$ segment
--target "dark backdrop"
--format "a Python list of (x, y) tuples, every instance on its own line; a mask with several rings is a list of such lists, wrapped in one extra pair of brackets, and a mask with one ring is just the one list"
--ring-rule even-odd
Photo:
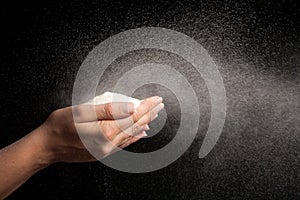
[[(140, 1), (136, 3), (121, 1), (68, 2), (70, 1), (50, 2), (40, 1), (39, 3), (31, 4), (10, 1), (9, 5), (1, 5), (1, 80), (0, 146), (3, 147), (15, 141), (41, 124), (52, 111), (58, 108), (71, 105), (72, 89), (77, 71), (85, 57), (95, 46), (108, 37), (125, 30), (145, 26), (155, 26), (168, 28), (180, 31), (192, 37), (205, 47), (219, 67), (226, 88), (228, 104), (227, 117), (222, 135), (213, 151), (205, 159), (198, 159), (197, 155), (207, 128), (210, 111), (209, 97), (202, 79), (181, 58), (162, 52), (147, 50), (126, 55), (112, 65), (120, 68), (124, 62), (138, 63), (146, 59), (169, 63), (180, 63), (187, 67), (183, 72), (196, 90), (204, 114), (201, 120), (199, 132), (194, 143), (182, 157), (167, 167), (158, 171), (142, 174), (132, 174), (120, 172), (109, 168), (100, 163), (66, 164), (62, 163), (56, 164), (38, 173), (11, 195), (8, 199), (22, 199), (26, 197), (33, 199), (91, 199), (95, 198), (106, 199), (272, 199), (298, 199), (300, 195), (300, 34), (299, 18), (300, 10), (295, 1), (248, 1), (151, 1), (147, 3)], [(134, 151), (148, 151), (159, 148), (170, 141), (174, 135), (178, 124), (178, 111), (174, 95), (165, 88), (155, 85), (142, 87), (134, 94), (140, 98), (154, 94), (161, 94), (167, 102), (175, 101), (174, 105), (166, 103), (169, 118), (163, 130), (156, 136), (134, 145), (127, 150)], [(107, 80), (115, 81), (120, 74), (117, 69), (114, 74), (115, 79), (107, 75)]]

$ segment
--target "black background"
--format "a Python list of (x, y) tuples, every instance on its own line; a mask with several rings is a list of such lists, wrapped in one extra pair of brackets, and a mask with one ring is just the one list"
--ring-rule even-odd
[[(31, 4), (11, 1), (9, 4), (1, 5), (1, 91), (0, 118), (1, 148), (17, 140), (42, 123), (54, 109), (71, 105), (72, 89), (77, 71), (85, 57), (98, 43), (115, 34), (129, 29), (147, 26), (155, 26), (173, 29), (184, 33), (196, 39), (209, 53), (218, 65), (226, 88), (228, 105), (227, 116), (222, 136), (213, 151), (204, 159), (198, 159), (197, 155), (207, 126), (203, 126), (191, 148), (179, 159), (167, 167), (158, 171), (142, 174), (128, 174), (111, 169), (99, 163), (70, 164), (58, 163), (36, 174), (8, 198), (11, 199), (22, 199), (26, 197), (33, 199), (94, 199), (194, 199), (298, 199), (300, 195), (300, 72), (300, 29), (299, 22), (300, 10), (295, 1), (166, 1), (134, 2), (98, 1), (90, 2), (74, 1), (47, 2), (42, 1)], [(172, 123), (177, 124), (176, 112), (170, 108), (169, 112), (171, 117), (162, 132), (149, 144), (142, 142), (133, 146), (130, 150), (151, 150), (149, 146), (162, 147), (161, 141), (168, 142), (170, 138), (162, 136), (173, 134)], [(162, 96), (172, 96), (168, 91), (146, 88), (140, 95), (149, 96), (145, 91), (160, 92)], [(192, 71), (188, 70), (186, 76), (195, 82)]]

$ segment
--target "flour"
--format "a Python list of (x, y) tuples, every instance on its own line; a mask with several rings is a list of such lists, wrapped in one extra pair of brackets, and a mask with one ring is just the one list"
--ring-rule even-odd
[(99, 104), (103, 104), (113, 102), (130, 102), (134, 104), (134, 105), (136, 109), (139, 105), (141, 101), (141, 100), (135, 98), (129, 97), (125, 95), (116, 93), (108, 92), (108, 91), (100, 95), (95, 97), (90, 101), (87, 103), (95, 105)]

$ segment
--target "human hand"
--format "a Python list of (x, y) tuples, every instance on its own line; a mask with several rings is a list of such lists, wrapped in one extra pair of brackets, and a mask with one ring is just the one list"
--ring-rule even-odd
[[(60, 109), (53, 112), (43, 124), (16, 142), (0, 150), (0, 200), (6, 197), (15, 190), (34, 174), (40, 170), (56, 162), (85, 162), (103, 158), (137, 141), (141, 138), (145, 136), (145, 131), (150, 127), (146, 126), (157, 116), (157, 114), (164, 106), (160, 97), (152, 97), (142, 101), (135, 112), (133, 103), (110, 103), (97, 105), (85, 104), (77, 106)], [(90, 154), (91, 149), (96, 159)], [(88, 145), (89, 151), (86, 148)]]
[[(87, 144), (92, 151), (97, 153), (99, 159), (103, 158), (113, 153), (121, 148), (124, 148), (133, 143), (146, 136), (145, 130), (149, 130), (148, 124), (156, 117), (158, 113), (165, 106), (162, 102), (162, 98), (156, 96), (143, 100), (134, 113), (134, 105), (131, 103), (110, 103), (98, 105), (82, 105), (60, 109), (53, 112), (41, 127), (42, 131), (39, 132), (39, 139), (47, 156), (50, 164), (56, 162), (86, 162), (96, 160), (85, 147)], [(77, 133), (78, 130), (80, 137)]]

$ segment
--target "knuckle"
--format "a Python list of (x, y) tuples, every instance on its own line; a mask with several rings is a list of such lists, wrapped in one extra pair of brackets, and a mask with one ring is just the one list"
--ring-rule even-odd
[(137, 111), (133, 116), (132, 114), (132, 119), (135, 124), (137, 121), (140, 121), (138, 120), (142, 117), (142, 113), (141, 115), (140, 111)]
[(146, 113), (141, 121), (141, 124), (147, 124), (151, 122), (152, 121), (151, 116), (151, 115), (152, 114), (148, 113), (147, 114)]
[(123, 142), (128, 140), (131, 136), (129, 133), (123, 132), (123, 134), (122, 134), (120, 139), (123, 141)]
[(114, 137), (114, 132), (110, 130), (107, 130), (103, 132), (103, 135), (108, 139), (106, 140), (112, 141)]
[(134, 123), (136, 123), (140, 118), (138, 113), (137, 113), (133, 115), (132, 118)]
[(131, 134), (134, 135), (140, 130), (140, 126), (138, 124), (134, 124), (132, 127), (132, 129)]
[(107, 103), (106, 105), (105, 103), (104, 109), (106, 116), (110, 118), (113, 116), (113, 108), (112, 103)]

